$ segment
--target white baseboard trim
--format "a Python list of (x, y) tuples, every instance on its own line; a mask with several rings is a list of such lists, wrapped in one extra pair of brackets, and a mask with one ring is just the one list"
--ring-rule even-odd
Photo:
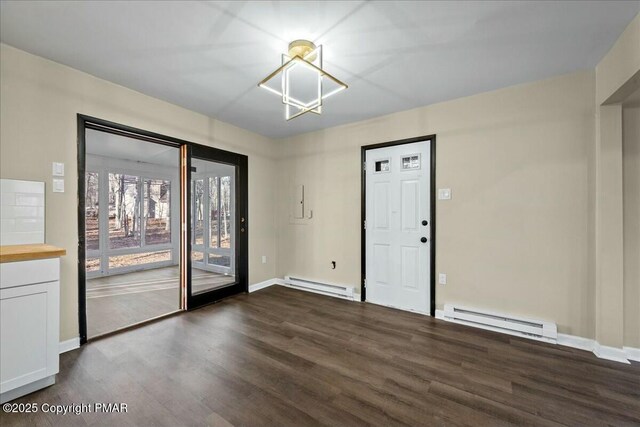
[(445, 310), (441, 310), (437, 309), (435, 311), (435, 317), (438, 319), (445, 320), (444, 311)]
[(557, 344), (587, 351), (593, 352), (595, 347), (595, 340), (571, 335), (558, 333)]
[[(557, 344), (579, 349), (592, 352), (599, 358), (629, 364), (629, 360), (639, 360), (637, 359), (633, 359), (632, 355), (640, 356), (640, 349), (635, 349), (627, 347), (619, 348), (602, 345), (595, 340), (566, 334), (558, 334)], [(626, 349), (632, 350), (629, 353)]]
[(635, 361), (640, 362), (640, 348), (626, 347), (622, 347), (625, 352), (627, 359)]
[(602, 345), (595, 340), (566, 334), (558, 334), (558, 339), (557, 344), (579, 349), (593, 352), (598, 358), (629, 364), (629, 360), (640, 361), (640, 349), (628, 347), (619, 348)]
[(59, 352), (60, 354), (76, 349), (80, 347), (80, 341), (79, 337), (75, 337), (75, 338), (70, 339), (59, 343)]
[(597, 342), (595, 342), (593, 353), (598, 357), (604, 359), (618, 362), (627, 364), (631, 364), (630, 363), (627, 358), (626, 352), (620, 348), (611, 347), (602, 345)]
[(262, 289), (275, 285), (279, 284), (279, 282), (283, 279), (272, 278), (274, 279), (269, 279), (249, 286), (249, 293), (255, 292)]

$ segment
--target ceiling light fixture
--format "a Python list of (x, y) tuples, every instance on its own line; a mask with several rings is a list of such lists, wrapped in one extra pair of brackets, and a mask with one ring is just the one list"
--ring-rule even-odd
[(317, 46), (308, 40), (295, 40), (289, 44), (288, 54), (282, 54), (282, 65), (257, 85), (281, 97), (285, 108), (285, 117), (287, 121), (309, 112), (321, 114), (323, 100), (347, 88), (348, 86), (322, 69), (322, 46)]

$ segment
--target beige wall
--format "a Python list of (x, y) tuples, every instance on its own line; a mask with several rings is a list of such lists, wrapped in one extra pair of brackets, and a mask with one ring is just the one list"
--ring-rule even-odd
[(624, 215), (624, 346), (640, 348), (640, 105), (629, 108), (623, 108), (623, 173)]
[(595, 270), (593, 275), (595, 292), (595, 338), (600, 344), (611, 347), (620, 348), (624, 345), (627, 328), (625, 324), (628, 319), (625, 283), (625, 231), (623, 227), (624, 209), (623, 178), (623, 135), (622, 102), (640, 88), (640, 13), (627, 27), (611, 49), (596, 67), (596, 95), (595, 99), (596, 113), (596, 138), (592, 147), (590, 156), (593, 160), (590, 184), (591, 201), (590, 208), (593, 212), (589, 226), (594, 240), (589, 249)]
[[(46, 202), (46, 242), (67, 248), (67, 256), (62, 259), (61, 280), (61, 341), (78, 336), (77, 307), (77, 221), (76, 114), (80, 113), (199, 143), (239, 152), (249, 156), (249, 228), (250, 284), (275, 277), (275, 208), (274, 203), (276, 162), (274, 158), (275, 143), (267, 138), (153, 98), (2, 44), (0, 48), (0, 159), (1, 178), (45, 181), (47, 185)], [(66, 193), (51, 193), (51, 165), (52, 161), (65, 162)], [(261, 255), (267, 255), (267, 264), (261, 264)]]
[[(594, 139), (594, 73), (587, 71), (420, 108), (361, 122), (292, 137), (282, 142), (279, 164), (278, 263), (278, 275), (293, 275), (360, 286), (360, 146), (428, 134), (437, 134), (437, 187), (452, 188), (453, 200), (437, 202), (437, 271), (448, 273), (448, 285), (437, 287), (437, 306), (452, 302), (557, 322), (561, 332), (593, 338), (593, 289), (588, 286), (588, 150)], [(314, 217), (304, 221), (291, 221), (289, 215), (291, 187), (304, 184)], [(336, 271), (330, 268), (330, 260), (338, 261)]]

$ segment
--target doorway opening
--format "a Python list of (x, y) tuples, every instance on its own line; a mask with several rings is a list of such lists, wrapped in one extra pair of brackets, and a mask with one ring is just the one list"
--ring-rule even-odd
[(78, 114), (78, 154), (79, 324), (81, 343), (102, 336), (216, 301), (227, 296), (247, 291), (248, 262), (247, 215), (247, 160), (244, 156)]
[(362, 285), (361, 300), (391, 307), (435, 316), (435, 231), (436, 221), (435, 196), (436, 192), (435, 173), (436, 148), (434, 135), (401, 140), (361, 147), (362, 172), (361, 209), (362, 228), (361, 233), (361, 267)]
[(179, 235), (179, 181), (180, 151), (178, 147), (156, 143), (88, 128), (85, 134), (85, 185), (84, 200), (87, 330), (87, 337), (91, 338), (180, 310)]

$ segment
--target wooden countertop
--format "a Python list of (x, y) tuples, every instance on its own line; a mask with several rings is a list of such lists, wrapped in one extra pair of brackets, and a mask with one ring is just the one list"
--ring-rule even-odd
[(0, 263), (33, 260), (60, 257), (66, 255), (66, 249), (61, 248), (46, 244), (26, 244), (22, 245), (10, 245), (0, 246)]

